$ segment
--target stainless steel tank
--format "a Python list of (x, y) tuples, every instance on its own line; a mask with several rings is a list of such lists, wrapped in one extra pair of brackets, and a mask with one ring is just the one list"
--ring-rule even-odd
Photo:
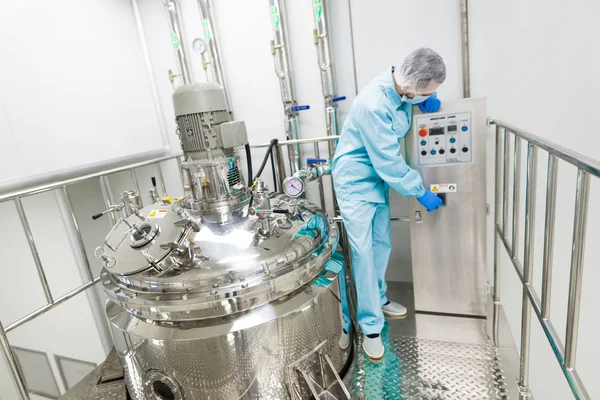
[[(307, 398), (338, 383), (351, 358), (337, 346), (342, 325), (337, 275), (325, 270), (324, 264), (330, 258), (338, 237), (337, 227), (312, 203), (269, 192), (260, 180), (250, 191), (238, 167), (239, 159), (217, 144), (228, 142), (220, 138), (213, 149), (202, 138), (207, 135), (228, 135), (227, 130), (211, 126), (185, 133), (187, 141), (181, 143), (187, 158), (184, 164), (186, 197), (172, 204), (158, 203), (135, 211), (115, 225), (95, 254), (106, 263), (101, 275), (103, 288), (109, 299), (106, 309), (116, 349), (125, 370), (126, 383), (132, 399), (176, 400), (189, 399), (294, 399)], [(185, 98), (226, 119), (220, 112), (221, 96), (213, 85), (194, 86), (183, 91)], [(179, 116), (180, 128), (187, 123), (182, 119), (209, 121), (206, 113), (192, 118)], [(187, 148), (189, 143), (204, 143), (207, 147)], [(321, 229), (313, 229), (315, 220), (321, 223)], [(207, 97), (200, 102), (193, 94)]]

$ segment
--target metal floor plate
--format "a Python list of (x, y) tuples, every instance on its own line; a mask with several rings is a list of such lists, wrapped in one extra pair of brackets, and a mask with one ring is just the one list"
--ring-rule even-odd
[(504, 400), (508, 398), (504, 375), (497, 352), (493, 346), (489, 345), (437, 341), (390, 334), (387, 323), (382, 335), (386, 352), (384, 359), (377, 363), (370, 362), (361, 350), (354, 368), (346, 376), (345, 381), (354, 399), (385, 400), (399, 399), (412, 400)]

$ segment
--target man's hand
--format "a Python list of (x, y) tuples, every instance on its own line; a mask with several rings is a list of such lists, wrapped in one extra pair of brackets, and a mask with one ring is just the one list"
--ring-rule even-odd
[(418, 104), (419, 109), (424, 113), (431, 113), (436, 112), (440, 109), (441, 103), (441, 102), (437, 97), (436, 93), (433, 93), (428, 99), (423, 102)]
[(442, 206), (442, 199), (435, 194), (428, 190), (424, 194), (416, 199), (426, 208), (429, 213), (436, 210)]

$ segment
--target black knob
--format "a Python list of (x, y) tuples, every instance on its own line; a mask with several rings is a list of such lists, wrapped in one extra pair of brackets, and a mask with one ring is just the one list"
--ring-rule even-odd
[(421, 153), (422, 156), (426, 156), (427, 155), (427, 151), (423, 150)]
[(462, 150), (463, 153), (469, 152), (467, 151), (469, 150), (468, 147), (463, 147)]
[(439, 152), (439, 154), (443, 155), (445, 152), (445, 150), (444, 149), (440, 149)]
[(98, 219), (104, 215), (104, 213), (98, 213), (100, 214), (93, 215), (92, 218), (93, 220), (97, 220)]
[(151, 177), (152, 186), (156, 188), (156, 179), (155, 177)]
[(455, 152), (456, 154), (456, 149), (455, 148), (451, 148), (450, 151), (450, 153), (454, 154)]

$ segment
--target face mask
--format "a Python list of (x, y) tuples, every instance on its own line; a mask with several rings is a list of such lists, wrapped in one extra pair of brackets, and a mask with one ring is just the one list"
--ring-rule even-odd
[(407, 97), (408, 96), (404, 95), (401, 97), (401, 101), (414, 105), (421, 103), (427, 100), (430, 96), (416, 96), (413, 98), (412, 99)]

